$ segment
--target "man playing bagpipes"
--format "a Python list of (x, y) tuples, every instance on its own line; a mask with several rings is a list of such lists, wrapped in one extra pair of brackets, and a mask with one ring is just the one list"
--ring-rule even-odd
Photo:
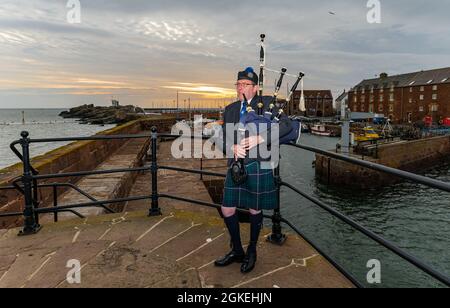
[[(232, 250), (223, 257), (215, 261), (216, 266), (224, 267), (236, 262), (242, 263), (241, 268), (241, 273), (247, 273), (253, 270), (257, 257), (257, 244), (263, 220), (263, 210), (274, 210), (278, 205), (277, 187), (272, 169), (267, 167), (272, 162), (279, 159), (279, 148), (275, 151), (271, 151), (272, 146), (279, 146), (279, 141), (287, 138), (295, 140), (298, 135), (298, 127), (293, 131), (293, 124), (285, 114), (274, 105), (273, 97), (259, 97), (258, 77), (252, 68), (248, 68), (238, 73), (236, 89), (239, 100), (226, 107), (223, 117), (224, 123), (218, 145), (228, 158), (228, 173), (225, 181), (223, 203), (221, 210), (223, 217), (231, 238)], [(243, 249), (240, 236), (239, 218), (237, 214), (237, 208), (250, 210), (250, 240), (246, 253)], [(277, 157), (262, 157), (261, 153), (262, 149), (277, 153)]]

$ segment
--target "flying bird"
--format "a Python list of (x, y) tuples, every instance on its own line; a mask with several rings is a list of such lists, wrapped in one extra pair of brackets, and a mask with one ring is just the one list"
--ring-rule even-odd
[(329, 14), (332, 15), (336, 15), (336, 13), (331, 11), (329, 11)]

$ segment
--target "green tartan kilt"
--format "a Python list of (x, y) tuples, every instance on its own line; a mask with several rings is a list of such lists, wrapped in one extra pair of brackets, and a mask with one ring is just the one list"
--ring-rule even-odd
[(244, 209), (265, 210), (272, 210), (278, 207), (278, 196), (272, 169), (260, 169), (260, 161), (253, 161), (246, 166), (248, 177), (246, 182), (240, 185), (236, 185), (232, 180), (230, 167), (228, 170), (227, 176), (225, 181), (224, 190), (223, 207), (236, 207)]

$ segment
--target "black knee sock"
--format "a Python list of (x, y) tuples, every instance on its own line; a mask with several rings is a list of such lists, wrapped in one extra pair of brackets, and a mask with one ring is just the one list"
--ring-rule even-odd
[(256, 215), (250, 215), (250, 221), (251, 225), (250, 232), (250, 242), (248, 248), (248, 252), (251, 252), (256, 253), (256, 247), (262, 225), (263, 219), (263, 214), (262, 212)]
[(242, 246), (240, 235), (240, 231), (239, 222), (237, 214), (232, 215), (234, 216), (224, 218), (224, 220), (230, 234), (232, 244), (233, 248), (233, 251), (238, 254), (244, 253)]

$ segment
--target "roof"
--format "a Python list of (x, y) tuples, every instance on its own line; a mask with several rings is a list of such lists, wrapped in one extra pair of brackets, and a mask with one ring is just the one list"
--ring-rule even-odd
[[(327, 98), (333, 98), (331, 90), (304, 90), (304, 97), (307, 98), (313, 97), (315, 98), (317, 97), (322, 98), (320, 97)], [(296, 91), (295, 90), (294, 95), (300, 95), (301, 93), (301, 91)]]
[(354, 87), (353, 90), (356, 88), (360, 88), (364, 87), (370, 89), (374, 87), (375, 89), (385, 87), (383, 88), (388, 88), (393, 85), (396, 87), (406, 87), (415, 86), (432, 85), (446, 83), (450, 83), (450, 67), (447, 68), (435, 69), (434, 70), (422, 71), (404, 74), (377, 78), (364, 80)]
[(342, 101), (348, 94), (348, 92), (344, 90), (344, 92), (335, 100), (338, 102)]

